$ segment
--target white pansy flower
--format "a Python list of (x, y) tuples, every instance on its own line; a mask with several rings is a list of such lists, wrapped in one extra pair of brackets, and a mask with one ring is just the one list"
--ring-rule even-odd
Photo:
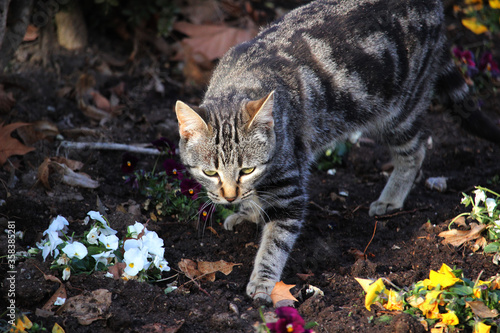
[(130, 276), (136, 276), (144, 267), (147, 261), (146, 257), (144, 252), (137, 248), (132, 248), (125, 252), (124, 257), (124, 262), (126, 263), (126, 267), (124, 270), (125, 273)]
[(66, 254), (62, 254), (57, 260), (56, 263), (59, 265), (67, 265), (69, 263), (70, 259)]
[(132, 239), (126, 239), (124, 243), (124, 251), (127, 251), (133, 248), (138, 248), (142, 249), (142, 240)]
[(96, 266), (95, 266), (97, 269), (97, 265), (100, 263), (105, 264), (103, 265), (107, 266), (115, 256), (112, 252), (113, 251), (106, 251), (101, 253), (93, 255), (92, 256), (96, 261)]
[(157, 234), (156, 232), (147, 232), (141, 239), (143, 243), (143, 246), (147, 248), (149, 253), (154, 254), (158, 256), (163, 257), (165, 248), (163, 248), (164, 242)]
[(92, 219), (101, 222), (103, 225), (107, 225), (107, 223), (103, 216), (97, 211), (90, 211), (86, 214)]
[(89, 211), (87, 214), (90, 218), (97, 221), (101, 223), (100, 232), (106, 236), (113, 235), (117, 233), (117, 231), (113, 229), (109, 226), (107, 222), (104, 218), (99, 212), (95, 211)]
[(485, 203), (489, 216), (492, 217), (493, 215), (494, 209), (496, 208), (497, 204), (495, 199), (491, 198), (487, 198), (485, 201)]
[(144, 231), (145, 234), (147, 231), (147, 230), (144, 226), (144, 225), (138, 222), (134, 222), (136, 223), (133, 225), (128, 226), (127, 229), (128, 233), (131, 234), (132, 237), (137, 238), (140, 233)]
[(170, 271), (170, 266), (169, 268), (168, 263), (164, 258), (157, 256), (154, 257), (153, 264), (161, 271)]
[(88, 251), (84, 244), (81, 243), (76, 241), (75, 242), (67, 244), (62, 250), (69, 258), (77, 257), (79, 259), (83, 259), (88, 253)]
[(64, 229), (65, 227), (69, 225), (69, 223), (66, 218), (63, 217), (59, 215), (55, 218), (54, 218), (49, 227), (44, 233), (44, 234), (49, 231), (60, 231)]
[(54, 258), (55, 256), (56, 258), (59, 253), (59, 251), (56, 247), (64, 242), (59, 236), (58, 231), (53, 230), (51, 231), (47, 230), (43, 233), (48, 235), (48, 239), (44, 242), (37, 244), (38, 248), (42, 249), (42, 255), (45, 261), (48, 254), (51, 254)]
[(87, 241), (91, 244), (97, 245), (98, 243), (99, 231), (97, 227), (93, 227), (87, 235)]
[(104, 244), (107, 250), (115, 250), (117, 249), (119, 244), (119, 240), (117, 236), (113, 235), (105, 236), (107, 235), (101, 234), (99, 237), (99, 241)]
[(63, 271), (62, 275), (62, 279), (64, 280), (68, 280), (71, 274), (71, 271), (69, 267), (66, 267)]
[(476, 206), (480, 204), (482, 202), (486, 200), (486, 195), (484, 191), (480, 189), (476, 189), (476, 190), (472, 192), (475, 193), (475, 204)]

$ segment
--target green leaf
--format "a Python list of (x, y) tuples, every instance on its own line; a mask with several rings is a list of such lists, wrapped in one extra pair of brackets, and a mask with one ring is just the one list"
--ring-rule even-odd
[(452, 293), (463, 296), (470, 295), (474, 294), (473, 293), (473, 288), (466, 286), (456, 285), (450, 288), (449, 287), (449, 292)]
[(491, 253), (500, 252), (500, 242), (493, 242), (491, 243), (490, 243), (484, 248), (484, 252), (487, 253)]
[(309, 322), (304, 325), (304, 329), (311, 329), (319, 324), (316, 322)]

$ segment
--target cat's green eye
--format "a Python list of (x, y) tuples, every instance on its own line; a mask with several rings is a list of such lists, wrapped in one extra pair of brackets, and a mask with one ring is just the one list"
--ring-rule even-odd
[(255, 169), (255, 167), (251, 167), (249, 168), (245, 168), (241, 169), (241, 173), (245, 175), (251, 174)]
[(217, 171), (211, 170), (203, 170), (203, 173), (208, 176), (211, 177), (215, 176), (217, 175)]

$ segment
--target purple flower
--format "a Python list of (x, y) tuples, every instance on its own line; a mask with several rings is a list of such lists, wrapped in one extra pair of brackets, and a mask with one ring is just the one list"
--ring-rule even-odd
[(465, 74), (469, 77), (471, 77), (478, 73), (478, 70), (476, 66), (475, 59), (473, 53), (469, 50), (464, 50), (460, 47), (456, 47), (454, 48), (453, 49), (453, 54), (455, 58), (459, 60), (461, 64), (465, 67), (464, 74)]
[(183, 194), (188, 197), (192, 198), (194, 200), (198, 198), (198, 193), (200, 192), (201, 186), (199, 183), (192, 179), (188, 178), (184, 178), (181, 182), (180, 187), (182, 195)]
[(475, 61), (474, 60), (474, 56), (470, 50), (463, 50), (459, 47), (455, 47), (454, 49), (453, 47), (453, 52), (454, 56), (462, 62), (472, 67), (476, 67)]
[(199, 220), (206, 222), (212, 215), (216, 207), (211, 204), (204, 203), (199, 207), (198, 212)]
[(172, 155), (175, 155), (175, 151), (176, 147), (174, 143), (167, 139), (163, 137), (160, 138), (151, 142), (152, 145), (162, 152), (168, 152)]
[(274, 323), (266, 323), (267, 327), (273, 332), (280, 333), (287, 333), (291, 332), (296, 333), (313, 333), (313, 331), (309, 329), (307, 330), (304, 329), (305, 322), (296, 309), (292, 307), (278, 307), (275, 311), (278, 317), (278, 321)]
[(493, 56), (491, 52), (486, 51), (482, 56), (480, 60), (479, 66), (479, 70), (485, 72), (490, 72), (492, 76), (492, 77), (497, 78), (500, 74), (500, 70), (499, 70), (497, 62), (493, 59)]
[(163, 166), (168, 176), (170, 176), (179, 179), (180, 181), (183, 177), (182, 171), (186, 168), (180, 163), (173, 159), (168, 159), (163, 162)]
[(139, 159), (134, 155), (129, 153), (125, 153), (122, 157), (122, 162), (121, 169), (123, 173), (131, 173), (134, 171), (135, 167), (136, 166)]
[(129, 183), (132, 185), (132, 189), (134, 190), (138, 190), (139, 189), (139, 185), (138, 180), (135, 174), (130, 176), (129, 176), (126, 178), (124, 183), (126, 184)]

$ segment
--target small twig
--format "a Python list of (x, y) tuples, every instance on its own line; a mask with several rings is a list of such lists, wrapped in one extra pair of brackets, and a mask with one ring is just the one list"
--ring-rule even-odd
[(156, 300), (161, 294), (157, 294), (159, 295), (156, 295), (152, 302), (150, 307), (146, 314), (148, 314), (153, 310), (154, 304)]
[(401, 288), (397, 286), (390, 280), (386, 278), (382, 278), (384, 281), (391, 285), (399, 291), (401, 290)]
[(313, 201), (310, 201), (310, 205), (311, 204), (314, 206), (331, 215), (335, 215), (339, 216), (342, 215), (338, 212), (340, 211), (330, 210), (329, 210), (321, 206)]
[(365, 248), (364, 253), (363, 251), (363, 255), (365, 256), (366, 259), (366, 252), (374, 237), (376, 232), (378, 221), (375, 221), (375, 224), (372, 236), (370, 240)]
[(148, 148), (144, 147), (148, 144), (141, 144), (131, 145), (119, 143), (95, 142), (81, 142), (63, 141), (57, 149), (62, 148), (82, 150), (92, 149), (99, 150), (115, 150), (124, 151), (142, 154), (159, 155), (162, 153), (158, 149), (154, 148)]

